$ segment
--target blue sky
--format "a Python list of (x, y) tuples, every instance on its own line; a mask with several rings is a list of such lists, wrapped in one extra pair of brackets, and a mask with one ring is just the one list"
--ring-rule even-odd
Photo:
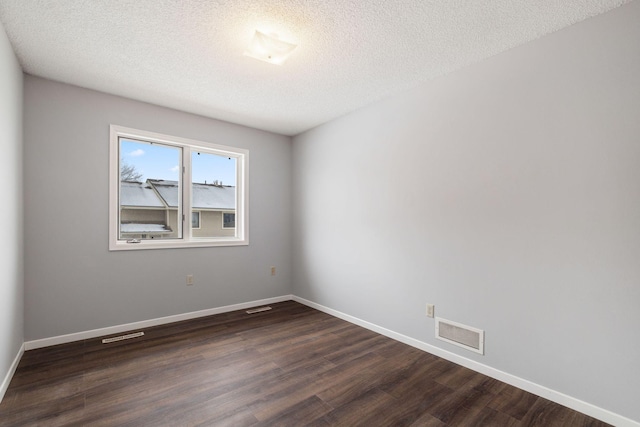
[[(160, 144), (152, 144), (141, 142), (121, 139), (120, 153), (121, 161), (133, 166), (138, 172), (143, 174), (141, 181), (151, 178), (152, 179), (177, 180), (179, 176), (180, 164), (180, 149)], [(215, 155), (208, 153), (192, 154), (192, 172), (193, 182), (200, 183), (213, 183), (216, 179), (224, 184), (235, 186), (235, 159)]]

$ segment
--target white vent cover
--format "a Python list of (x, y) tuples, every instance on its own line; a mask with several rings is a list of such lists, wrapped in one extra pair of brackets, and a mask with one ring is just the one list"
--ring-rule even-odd
[(255, 308), (247, 310), (246, 311), (247, 314), (253, 314), (270, 310), (273, 309), (269, 306), (265, 306), (263, 307)]
[(104, 344), (125, 340), (139, 337), (144, 336), (144, 332), (134, 332), (136, 333), (132, 333), (125, 335), (103, 339), (102, 342)]
[(468, 326), (441, 318), (436, 318), (435, 327), (435, 334), (436, 338), (481, 354), (484, 354), (484, 331), (479, 329)]

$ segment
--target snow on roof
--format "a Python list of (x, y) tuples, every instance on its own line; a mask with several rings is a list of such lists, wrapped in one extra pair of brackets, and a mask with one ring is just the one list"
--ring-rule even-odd
[(172, 207), (178, 207), (179, 193), (178, 181), (160, 180), (152, 179), (148, 179), (147, 182), (153, 186), (157, 192), (165, 202), (167, 206)]
[(164, 206), (163, 202), (159, 199), (153, 189), (148, 183), (144, 183), (129, 181), (121, 181), (120, 190), (120, 205), (123, 206), (150, 207), (158, 207), (163, 208)]
[[(120, 206), (143, 207), (152, 207), (163, 208), (166, 206), (177, 208), (179, 196), (178, 185), (177, 181), (149, 179), (144, 183), (129, 181), (122, 181), (120, 188)], [(193, 203), (193, 208), (200, 209), (208, 209), (235, 210), (235, 187), (210, 184), (193, 183), (192, 191)]]
[[(192, 206), (196, 209), (210, 209), (235, 210), (235, 187), (208, 184), (192, 183)], [(156, 180), (150, 179), (146, 181), (151, 184), (169, 207), (177, 207), (179, 194), (177, 181), (161, 180)]]
[(235, 187), (227, 186), (219, 186), (207, 184), (195, 184), (194, 182), (192, 189), (192, 196), (193, 200), (192, 204), (194, 208), (211, 209), (220, 209), (235, 210), (236, 205), (235, 200)]

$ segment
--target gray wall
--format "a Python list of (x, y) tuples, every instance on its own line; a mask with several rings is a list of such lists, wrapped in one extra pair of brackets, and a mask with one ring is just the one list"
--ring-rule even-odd
[[(640, 1), (604, 14), (383, 101), (293, 138), (294, 294), (639, 421), (638, 388), (640, 376), (640, 144)], [(434, 339), (434, 320), (425, 317), (425, 303), (436, 305), (436, 315), (486, 330), (486, 356), (482, 356)]]
[(23, 74), (7, 38), (3, 27), (0, 23), (0, 151), (2, 155), (2, 167), (0, 167), (0, 199), (2, 203), (0, 210), (0, 223), (3, 227), (3, 237), (0, 241), (0, 273), (0, 345), (0, 385), (5, 378), (23, 343), (23, 244), (23, 196), (22, 173), (23, 140), (22, 133), (23, 96)]
[[(37, 78), (25, 76), (25, 335), (27, 341), (284, 295), (291, 293), (290, 272), (290, 168), (291, 142), (290, 138)], [(243, 148), (250, 150), (250, 246), (108, 252), (108, 168), (110, 123), (118, 125)], [(184, 282), (187, 274), (194, 274), (195, 285), (187, 287)], [(278, 276), (270, 276), (270, 266), (277, 266)]]

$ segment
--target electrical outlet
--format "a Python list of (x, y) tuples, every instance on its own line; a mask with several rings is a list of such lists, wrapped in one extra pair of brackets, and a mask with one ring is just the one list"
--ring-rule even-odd
[(427, 304), (426, 309), (426, 315), (431, 318), (435, 317), (434, 316), (434, 305), (432, 304)]
[(188, 274), (186, 277), (186, 285), (191, 286), (189, 285), (193, 285), (194, 281), (193, 274)]
[(271, 276), (275, 276), (276, 274), (276, 268), (277, 267), (273, 266), (271, 268)]

